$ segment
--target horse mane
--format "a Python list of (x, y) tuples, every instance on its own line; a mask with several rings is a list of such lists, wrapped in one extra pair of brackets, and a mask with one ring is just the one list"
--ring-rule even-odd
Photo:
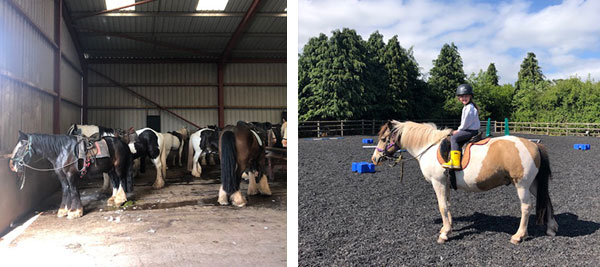
[(31, 141), (32, 148), (36, 151), (48, 158), (56, 158), (60, 154), (66, 149), (70, 149), (69, 153), (74, 153), (74, 150), (77, 143), (75, 136), (59, 135), (37, 134), (28, 134)]
[(392, 136), (396, 141), (401, 135), (401, 147), (422, 147), (430, 145), (435, 142), (440, 141), (444, 137), (449, 135), (453, 129), (446, 128), (439, 131), (437, 127), (434, 123), (417, 123), (410, 121), (403, 122), (391, 121), (392, 125)]

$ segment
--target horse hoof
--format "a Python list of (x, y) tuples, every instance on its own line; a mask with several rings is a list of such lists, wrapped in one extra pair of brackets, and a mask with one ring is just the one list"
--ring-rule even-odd
[(513, 244), (517, 245), (522, 242), (521, 241), (520, 239), (511, 238), (510, 242)]
[(161, 183), (155, 182), (152, 187), (155, 189), (160, 189), (164, 187), (164, 182)]
[(77, 218), (82, 217), (83, 213), (83, 209), (76, 209), (78, 210), (70, 211), (68, 212), (67, 219), (73, 219)]
[(264, 193), (261, 189), (260, 193), (263, 195), (267, 196), (271, 196), (272, 194), (270, 190), (269, 190), (265, 192)]
[(68, 212), (68, 210), (66, 209), (59, 209), (57, 213), (57, 217), (61, 218), (67, 216)]
[(250, 189), (249, 187), (247, 194), (250, 195), (256, 195), (258, 194), (258, 190), (256, 189), (250, 190)]
[(218, 203), (223, 206), (228, 205), (229, 205), (228, 201), (224, 200), (218, 200)]
[(556, 236), (556, 232), (555, 231), (551, 229), (547, 229), (546, 234), (549, 236)]
[(439, 244), (443, 244), (447, 241), (447, 237), (446, 239), (441, 238), (443, 237), (438, 237), (437, 242)]

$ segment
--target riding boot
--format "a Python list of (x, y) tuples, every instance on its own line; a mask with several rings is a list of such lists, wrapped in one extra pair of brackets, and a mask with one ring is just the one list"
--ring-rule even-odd
[(445, 168), (453, 169), (458, 170), (462, 169), (460, 159), (461, 161), (461, 151), (456, 150), (452, 150), (450, 154), (450, 158), (449, 161), (441, 165)]

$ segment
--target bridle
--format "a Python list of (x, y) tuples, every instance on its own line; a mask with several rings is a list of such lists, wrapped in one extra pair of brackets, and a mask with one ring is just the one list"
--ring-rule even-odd
[(26, 140), (27, 144), (25, 146), (25, 151), (20, 157), (16, 155), (20, 153), (15, 153), (11, 159), (13, 166), (17, 169), (18, 173), (22, 171), (24, 166), (27, 166), (27, 164), (31, 158), (33, 154), (32, 148), (31, 145), (31, 138), (27, 139), (29, 140)]

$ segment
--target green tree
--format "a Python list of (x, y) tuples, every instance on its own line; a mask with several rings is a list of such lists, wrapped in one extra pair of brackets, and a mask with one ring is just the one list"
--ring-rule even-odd
[(462, 60), (455, 44), (451, 43), (452, 44), (444, 44), (437, 59), (433, 60), (433, 67), (430, 71), (430, 76), (428, 83), (433, 93), (434, 103), (438, 103), (443, 106), (443, 113), (436, 116), (444, 118), (455, 118), (460, 115), (462, 107), (458, 103), (455, 98), (455, 91), (457, 86), (465, 82), (466, 75), (464, 73)]
[(491, 85), (498, 86), (499, 84), (499, 79), (496, 68), (494, 63), (490, 63), (486, 72), (485, 73), (486, 80), (485, 81), (486, 83)]
[(416, 88), (416, 82), (419, 76), (418, 66), (412, 55), (412, 51), (408, 51), (401, 46), (396, 35), (388, 41), (385, 49), (384, 60), (389, 80), (389, 89), (386, 99), (388, 103), (386, 103), (390, 110), (386, 111), (395, 118), (400, 119), (407, 119), (413, 117), (413, 112), (414, 98), (413, 92)]
[(389, 83), (389, 76), (384, 64), (385, 44), (383, 36), (377, 31), (372, 33), (366, 43), (367, 56), (366, 57), (367, 71), (365, 79), (366, 87), (365, 101), (369, 103), (365, 116), (362, 118), (369, 119), (385, 119), (388, 114), (386, 110), (388, 105), (381, 105), (382, 101), (386, 100)]
[(321, 46), (317, 48), (318, 54), (316, 64), (311, 68), (305, 64), (310, 63), (315, 63), (308, 59), (299, 62), (299, 67), (309, 68), (308, 80), (304, 80), (306, 76), (299, 77), (299, 82), (303, 83), (301, 90), (301, 97), (309, 97), (300, 101), (301, 110), (300, 120), (323, 119), (344, 119), (361, 118), (366, 112), (368, 103), (364, 100), (365, 88), (364, 76), (366, 71), (365, 59), (366, 51), (364, 42), (355, 31), (346, 28), (341, 31), (336, 29), (325, 45), (316, 41)]
[(533, 121), (538, 115), (537, 111), (539, 110), (539, 98), (545, 89), (549, 88), (549, 83), (544, 80), (544, 76), (534, 53), (533, 52), (529, 52), (523, 61), (518, 76), (518, 80), (516, 83), (516, 89), (512, 101), (513, 111), (512, 116), (513, 120), (520, 121)]

